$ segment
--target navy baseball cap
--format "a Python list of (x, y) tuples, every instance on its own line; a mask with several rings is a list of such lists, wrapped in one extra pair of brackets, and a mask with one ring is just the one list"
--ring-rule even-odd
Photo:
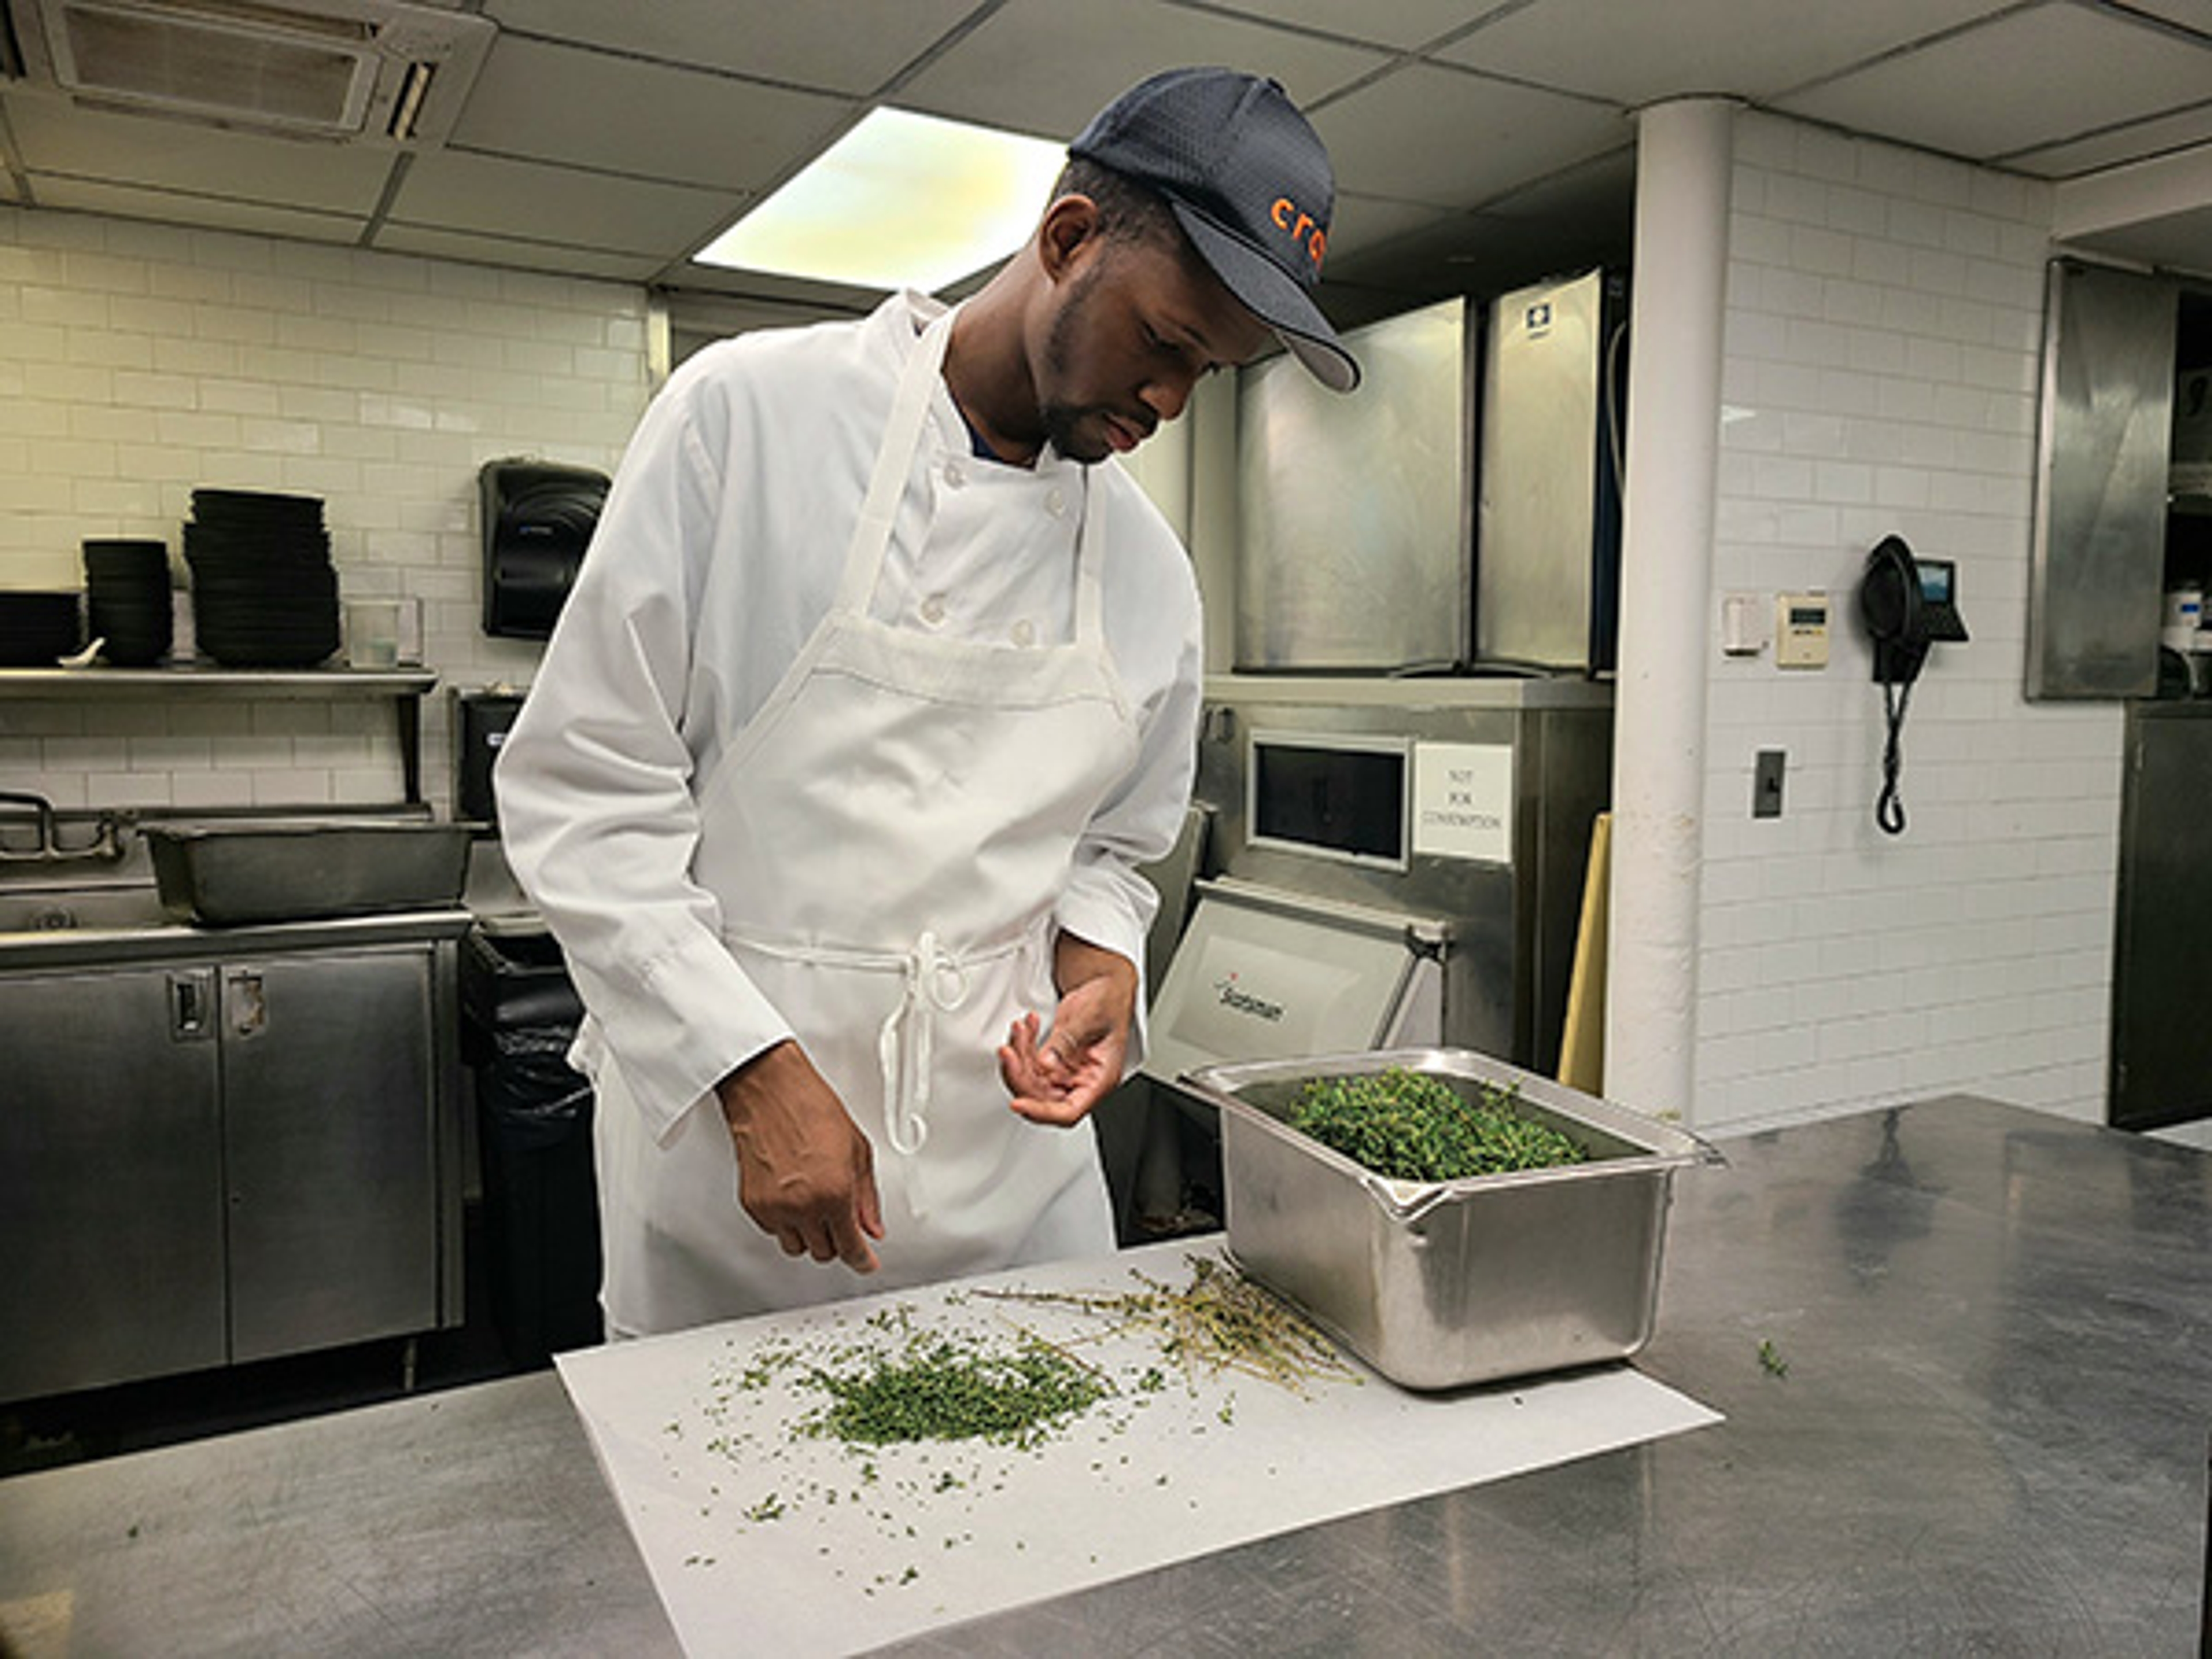
[(1334, 173), (1319, 136), (1274, 80), (1216, 68), (1186, 68), (1157, 74), (1123, 94), (1097, 115), (1069, 146), (1070, 155), (1098, 162), (1161, 195), (1208, 266), (1239, 301), (1266, 324), (1323, 384), (1341, 392), (1357, 386), (1360, 368), (1309, 295), (1318, 282), (1334, 202)]

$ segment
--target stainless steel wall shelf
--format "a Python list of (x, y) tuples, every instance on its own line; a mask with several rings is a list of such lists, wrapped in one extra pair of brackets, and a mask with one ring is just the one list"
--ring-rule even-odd
[(435, 672), (421, 668), (368, 670), (343, 667), (277, 670), (230, 669), (191, 664), (152, 668), (0, 668), (0, 701), (70, 701), (118, 698), (189, 698), (199, 701), (349, 701), (389, 699), (393, 704), (401, 751), (404, 801), (410, 805), (422, 804), (420, 699), (439, 683)]

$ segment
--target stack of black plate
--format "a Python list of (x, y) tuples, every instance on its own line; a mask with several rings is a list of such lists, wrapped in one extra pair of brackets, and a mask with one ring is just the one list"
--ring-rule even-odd
[(184, 526), (185, 555), (192, 570), (195, 632), (198, 649), (222, 665), (240, 667), (304, 667), (320, 663), (337, 651), (340, 640), (337, 574), (331, 562), (321, 498), (226, 489), (201, 489), (192, 491), (192, 518)]
[(80, 594), (75, 591), (59, 592), (0, 591), (0, 667), (55, 667), (61, 658), (75, 654), (82, 646), (80, 615)]
[(88, 633), (103, 642), (102, 657), (116, 666), (145, 666), (159, 662), (171, 649), (173, 616), (167, 546), (158, 539), (87, 539), (81, 544), (86, 576)]

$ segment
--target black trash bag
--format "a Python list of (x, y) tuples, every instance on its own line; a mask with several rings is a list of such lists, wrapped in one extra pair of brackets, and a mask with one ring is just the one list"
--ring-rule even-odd
[(567, 1063), (565, 1056), (575, 1034), (572, 1027), (532, 1025), (489, 1032), (493, 1056), (478, 1074), (478, 1102), (498, 1133), (519, 1150), (536, 1150), (556, 1145), (589, 1123), (593, 1091), (589, 1082)]

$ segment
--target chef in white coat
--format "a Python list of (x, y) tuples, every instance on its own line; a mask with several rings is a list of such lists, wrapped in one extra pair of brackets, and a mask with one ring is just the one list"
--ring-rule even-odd
[(1088, 1114), (1132, 1062), (1144, 937), (1157, 899), (1135, 868), (1170, 848), (1190, 789), (1200, 685), (1200, 606), (1187, 558), (1165, 523), (1113, 459), (1179, 413), (1200, 376), (1283, 342), (1332, 387), (1350, 389), (1358, 369), (1313, 303), (1334, 194), (1324, 148), (1277, 84), (1224, 70), (1158, 75), (1118, 99), (1087, 126), (1030, 241), (957, 311), (901, 294), (862, 322), (748, 334), (696, 353), (653, 400), (618, 471), (582, 570), (496, 769), (503, 836), (514, 872), (562, 944), (587, 1012), (571, 1058), (594, 1083), (608, 1328), (630, 1335), (1114, 1247), (1109, 1207)]

